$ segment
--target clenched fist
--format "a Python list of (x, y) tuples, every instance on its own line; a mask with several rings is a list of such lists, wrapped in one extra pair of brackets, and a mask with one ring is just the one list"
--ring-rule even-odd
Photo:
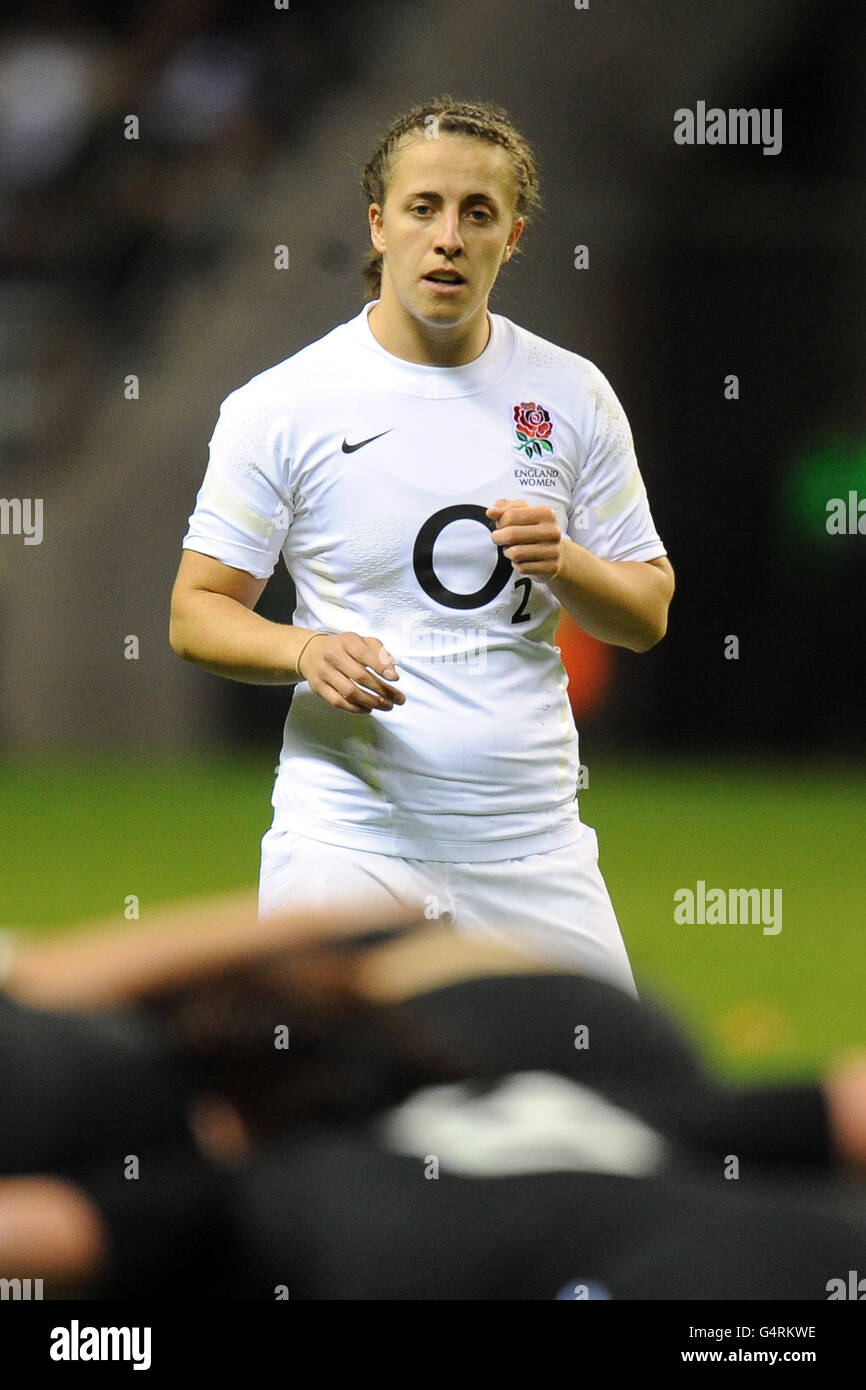
[(487, 515), (498, 524), (492, 535), (493, 542), (504, 548), (504, 554), (520, 574), (537, 576), (544, 581), (554, 580), (560, 576), (564, 560), (565, 541), (552, 507), (532, 505), (522, 499), (505, 499), (499, 498), (487, 511)]
[(384, 676), (388, 681), (399, 680), (392, 658), (378, 639), (360, 636), (352, 631), (338, 634), (316, 633), (306, 644), (299, 659), (299, 674), (316, 694), (334, 707), (351, 713), (366, 714), (374, 710), (389, 711), (395, 705), (405, 704), (405, 695), (379, 677)]

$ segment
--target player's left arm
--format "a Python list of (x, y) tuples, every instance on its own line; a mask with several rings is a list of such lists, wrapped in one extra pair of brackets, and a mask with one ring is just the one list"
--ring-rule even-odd
[(559, 602), (585, 631), (602, 641), (638, 652), (648, 651), (665, 636), (669, 608), (675, 585), (673, 568), (665, 556), (645, 561), (608, 561), (597, 556), (562, 533), (553, 508), (533, 505), (522, 499), (499, 499), (486, 512), (497, 524), (491, 540), (502, 548), (516, 571), (546, 584)]

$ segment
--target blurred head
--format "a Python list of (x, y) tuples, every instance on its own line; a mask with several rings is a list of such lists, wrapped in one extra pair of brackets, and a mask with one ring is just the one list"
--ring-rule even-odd
[(369, 203), (368, 213), (373, 247), (363, 268), (367, 297), (398, 303), (415, 318), (434, 327), (461, 324), (484, 310), (501, 266), (513, 256), (524, 226), (538, 203), (537, 172), (533, 152), (502, 109), (483, 103), (463, 103), (444, 96), (408, 112), (391, 125), (362, 174), (362, 187)]
[(233, 968), (198, 984), (162, 990), (149, 999), (147, 1008), (158, 1016), (172, 1048), (185, 1065), (198, 1104), (193, 1107), (194, 1126), (205, 1147), (229, 1157), (302, 1122), (361, 1119), (398, 1102), (419, 1087), (466, 1076), (466, 1064), (423, 1036), (407, 1006), (375, 1003), (365, 998), (355, 983), (361, 951), (318, 947), (294, 950), (247, 967)]

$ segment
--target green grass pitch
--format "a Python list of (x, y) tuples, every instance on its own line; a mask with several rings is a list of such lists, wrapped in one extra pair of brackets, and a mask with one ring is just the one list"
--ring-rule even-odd
[[(681, 762), (627, 762), (602, 755), (590, 765), (590, 785), (581, 794), (581, 817), (599, 832), (600, 859), (642, 992), (670, 1005), (723, 1073), (732, 1078), (811, 1074), (833, 1052), (866, 1044), (863, 992), (863, 906), (866, 894), (866, 769)], [(269, 825), (274, 756), (268, 750), (241, 758), (177, 760), (132, 754), (0, 763), (4, 872), (0, 881), (0, 924), (43, 931), (94, 916), (116, 913), (120, 924), (127, 894), (138, 895), (142, 922), (155, 904), (255, 884), (260, 838)], [(680, 926), (674, 922), (674, 893), (701, 880), (711, 887), (782, 889), (782, 931), (765, 935), (760, 924)]]

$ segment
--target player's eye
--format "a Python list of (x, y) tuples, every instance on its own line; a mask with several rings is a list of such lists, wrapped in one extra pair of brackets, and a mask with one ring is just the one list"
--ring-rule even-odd
[(479, 207), (471, 210), (469, 216), (476, 221), (479, 226), (491, 221), (492, 215), (487, 209)]
[(430, 205), (426, 204), (417, 204), (412, 207), (411, 212), (416, 213), (423, 214), (431, 211)]

